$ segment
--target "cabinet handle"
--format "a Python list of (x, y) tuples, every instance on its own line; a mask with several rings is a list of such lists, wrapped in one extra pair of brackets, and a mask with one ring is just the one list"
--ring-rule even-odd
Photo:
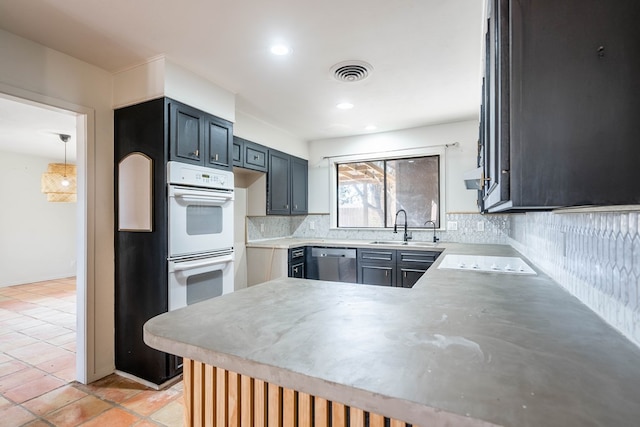
[(255, 161), (259, 160), (259, 155), (254, 155), (254, 160), (257, 160)]
[(385, 277), (388, 277), (388, 270), (385, 270)]
[(298, 207), (297, 205), (298, 204), (294, 205), (294, 209), (296, 209), (297, 211)]
[(491, 178), (489, 177), (485, 177), (484, 174), (484, 170), (481, 174), (480, 184), (481, 190), (484, 190), (485, 184), (491, 181)]
[(216, 155), (212, 157), (212, 161), (217, 161), (219, 160), (219, 156), (218, 154), (214, 154)]
[(500, 172), (503, 174), (508, 174), (509, 172), (509, 170), (504, 169)]
[(286, 209), (290, 208), (289, 207), (289, 205), (287, 204), (283, 207)]
[(200, 156), (199, 155), (199, 150), (197, 149), (193, 152), (189, 154), (196, 157)]
[(402, 274), (404, 274), (404, 278), (408, 277), (407, 276), (407, 272), (406, 271)]

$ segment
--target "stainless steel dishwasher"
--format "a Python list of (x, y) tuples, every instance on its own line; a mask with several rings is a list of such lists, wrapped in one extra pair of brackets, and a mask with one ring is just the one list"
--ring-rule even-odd
[(307, 278), (319, 280), (343, 282), (357, 283), (356, 249), (348, 248), (336, 248), (312, 247), (307, 270)]

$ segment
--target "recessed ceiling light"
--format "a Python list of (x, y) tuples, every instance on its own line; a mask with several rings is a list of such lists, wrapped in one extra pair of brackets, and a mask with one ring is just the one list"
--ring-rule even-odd
[(290, 47), (283, 44), (276, 44), (278, 45), (273, 45), (270, 50), (274, 55), (282, 56), (290, 54), (292, 51)]
[(367, 125), (365, 128), (365, 130), (369, 131), (376, 130), (377, 128), (377, 126), (373, 125)]
[(354, 106), (352, 103), (346, 102), (342, 102), (336, 105), (337, 108), (342, 110), (346, 110), (354, 108)]

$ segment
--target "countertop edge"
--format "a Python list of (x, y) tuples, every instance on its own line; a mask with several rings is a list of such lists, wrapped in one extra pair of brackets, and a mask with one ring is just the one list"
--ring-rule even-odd
[(155, 317), (144, 324), (143, 333), (144, 343), (155, 349), (255, 378), (284, 387), (371, 412), (383, 414), (387, 417), (393, 418), (417, 425), (426, 425), (434, 427), (503, 427), (496, 424), (402, 399), (391, 397), (343, 384), (333, 382), (241, 357), (203, 348), (162, 336), (153, 332)]

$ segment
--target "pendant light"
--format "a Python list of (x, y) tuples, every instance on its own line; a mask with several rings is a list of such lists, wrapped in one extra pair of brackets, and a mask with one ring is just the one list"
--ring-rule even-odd
[(64, 144), (64, 173), (63, 178), (61, 182), (62, 187), (67, 187), (70, 185), (70, 181), (67, 178), (67, 143), (70, 138), (70, 136), (65, 134), (60, 134), (59, 136), (62, 141)]
[(67, 143), (70, 139), (70, 135), (64, 134), (59, 134), (59, 138), (64, 144), (64, 164), (54, 163), (49, 164), (46, 172), (42, 175), (41, 182), (41, 191), (47, 195), (47, 200), (51, 202), (76, 202), (77, 198), (76, 189), (76, 165), (67, 165)]

